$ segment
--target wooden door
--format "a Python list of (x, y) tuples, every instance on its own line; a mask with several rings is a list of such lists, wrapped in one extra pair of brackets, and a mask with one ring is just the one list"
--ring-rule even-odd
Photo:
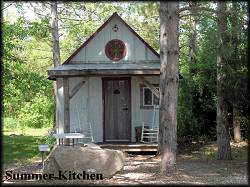
[(130, 142), (131, 132), (131, 106), (130, 102), (131, 100), (130, 95), (131, 97), (130, 90), (131, 85), (130, 82), (130, 78), (118, 78), (114, 79), (108, 78), (103, 78), (103, 89), (104, 111), (104, 142)]

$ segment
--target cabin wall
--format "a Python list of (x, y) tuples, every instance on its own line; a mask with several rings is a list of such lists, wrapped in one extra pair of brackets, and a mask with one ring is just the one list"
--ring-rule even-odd
[[(103, 134), (102, 127), (102, 85), (101, 78), (95, 77), (86, 78), (82, 77), (76, 77), (72, 78), (69, 78), (69, 92), (71, 93), (73, 88), (80, 82), (84, 80), (85, 82), (84, 84), (78, 91), (70, 100), (70, 132), (76, 132), (80, 129), (86, 129), (86, 123), (91, 121), (93, 132), (93, 137), (95, 142), (102, 142), (103, 139), (102, 134)], [(63, 110), (64, 106), (63, 93), (63, 88), (62, 79), (58, 79), (57, 102), (57, 118), (59, 126), (57, 130), (58, 133), (63, 133), (64, 121), (64, 114)]]
[[(91, 122), (92, 125), (94, 141), (97, 142), (103, 142), (103, 117), (102, 84), (102, 77), (75, 77), (73, 78), (69, 78), (69, 89), (70, 93), (75, 86), (81, 81), (85, 81), (84, 85), (81, 88), (74, 96), (70, 101), (70, 128), (71, 132), (77, 132), (78, 129), (85, 129), (86, 122)], [(135, 127), (142, 126), (142, 122), (148, 123), (152, 122), (153, 109), (140, 109), (140, 84), (144, 84), (137, 76), (132, 76), (131, 81), (131, 139), (132, 143), (136, 141), (135, 132)], [(63, 88), (62, 79), (57, 79), (58, 88), (57, 93), (57, 119), (59, 124), (59, 128), (57, 132), (62, 133), (64, 124), (63, 99)], [(146, 79), (153, 84), (159, 84), (159, 77), (151, 77), (147, 76)]]
[[(135, 131), (135, 127), (142, 126), (142, 123), (152, 123), (153, 113), (153, 109), (141, 109), (140, 106), (140, 84), (144, 84), (143, 83), (138, 77), (134, 76), (133, 75), (131, 83), (132, 91), (131, 96), (132, 94), (132, 142), (135, 142), (136, 140)], [(159, 76), (146, 76), (145, 78), (152, 84), (159, 84)]]
[[(70, 63), (90, 63), (109, 62), (113, 62), (109, 59), (108, 59), (105, 53), (105, 46), (110, 40), (115, 39), (119, 39), (123, 41), (127, 47), (127, 53), (125, 57), (118, 62), (129, 62), (150, 61), (154, 61), (159, 60), (159, 57), (150, 50), (141, 40), (137, 38), (137, 36), (133, 34), (127, 26), (116, 17), (114, 17), (91, 41), (83, 48), (78, 52), (78, 54), (71, 59)], [(118, 31), (114, 32), (112, 29), (115, 24), (119, 27)]]
[(101, 77), (90, 77), (89, 80), (89, 108), (88, 112), (89, 120), (92, 124), (94, 140), (96, 142), (103, 142), (103, 117), (102, 90), (102, 81)]

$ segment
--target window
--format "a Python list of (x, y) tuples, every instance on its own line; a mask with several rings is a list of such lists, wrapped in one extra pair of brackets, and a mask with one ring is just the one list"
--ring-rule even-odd
[[(145, 109), (147, 108), (152, 109), (154, 105), (159, 105), (159, 98), (154, 94), (152, 92), (147, 86), (143, 85), (141, 85), (141, 94), (140, 92), (141, 100), (140, 98), (141, 102), (141, 108), (145, 108)], [(159, 86), (157, 85), (153, 85), (155, 86), (157, 90), (159, 90)]]

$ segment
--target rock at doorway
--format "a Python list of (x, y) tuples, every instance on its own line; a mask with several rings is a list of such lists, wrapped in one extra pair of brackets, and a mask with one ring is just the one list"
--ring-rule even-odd
[(45, 162), (45, 166), (44, 173), (48, 173), (54, 174), (57, 178), (59, 174), (59, 170), (64, 171), (68, 171), (65, 175), (67, 176), (69, 173), (69, 171), (78, 173), (84, 173), (82, 172), (89, 173), (102, 174), (103, 178), (110, 177), (114, 175), (118, 171), (122, 170), (125, 163), (125, 158), (123, 152), (118, 150), (104, 149), (98, 149), (89, 147), (73, 146), (60, 146), (56, 145), (51, 152)]

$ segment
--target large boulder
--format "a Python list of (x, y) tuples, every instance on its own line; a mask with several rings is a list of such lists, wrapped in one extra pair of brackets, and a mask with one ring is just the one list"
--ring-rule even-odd
[[(107, 177), (111, 177), (113, 175), (118, 171), (122, 170), (125, 162), (124, 153), (118, 150), (103, 149), (93, 146), (85, 146), (87, 147), (79, 146), (60, 146), (56, 145), (51, 152), (45, 161), (45, 167), (43, 173), (50, 173), (57, 177), (60, 175), (59, 170), (67, 176), (68, 176), (69, 172), (71, 173), (75, 172), (76, 173), (82, 173), (86, 174), (89, 173), (102, 174), (103, 178)], [(63, 171), (68, 171), (66, 173)]]

